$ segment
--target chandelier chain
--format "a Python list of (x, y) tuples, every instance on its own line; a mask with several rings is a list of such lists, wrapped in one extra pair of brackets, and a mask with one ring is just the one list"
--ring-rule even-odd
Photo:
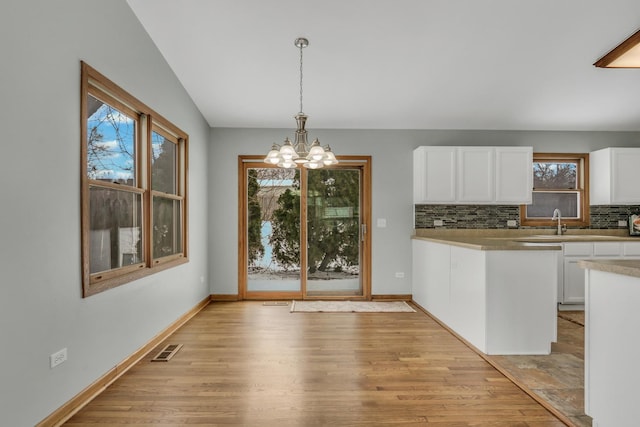
[(299, 49), (300, 49), (300, 113), (304, 112), (303, 111), (303, 46), (301, 45)]

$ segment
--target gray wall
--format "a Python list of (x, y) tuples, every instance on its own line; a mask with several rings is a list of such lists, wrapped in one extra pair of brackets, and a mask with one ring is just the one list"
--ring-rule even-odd
[[(210, 293), (237, 294), (237, 155), (265, 153), (271, 143), (293, 135), (293, 129), (210, 129), (123, 0), (102, 1), (94, 0), (4, 0), (0, 15), (0, 51), (3, 55), (0, 76), (0, 121), (3, 143), (0, 158), (0, 340), (4, 347), (0, 369), (0, 412), (3, 426), (27, 426), (35, 424), (128, 356)], [(80, 154), (80, 63), (82, 59), (190, 134), (189, 263), (86, 299), (81, 298), (79, 160)], [(419, 145), (533, 145), (537, 151), (587, 151), (601, 147), (637, 145), (640, 135), (633, 133), (484, 132), (462, 131), (375, 131), (310, 130), (311, 136), (332, 144), (336, 153), (373, 155), (373, 218), (387, 218), (387, 229), (373, 228), (373, 294), (405, 294), (411, 291), (411, 258), (409, 236), (414, 228), (411, 181), (412, 150)], [(64, 347), (68, 349), (69, 360), (53, 370), (49, 368), (48, 355)], [(394, 272), (405, 271), (406, 279), (395, 279)]]
[[(372, 155), (372, 185), (372, 294), (411, 294), (411, 246), (409, 237), (413, 230), (412, 173), (412, 151), (420, 145), (474, 145), (478, 146), (509, 145), (533, 146), (535, 152), (586, 152), (610, 146), (640, 146), (640, 132), (553, 132), (531, 131), (469, 131), (447, 130), (337, 130), (315, 129), (309, 129), (310, 139), (318, 137), (323, 144), (330, 144), (336, 154)], [(237, 294), (237, 182), (237, 155), (265, 154), (273, 142), (280, 142), (287, 136), (294, 138), (293, 119), (291, 129), (212, 129), (209, 156), (209, 205), (210, 219), (209, 236), (211, 292), (215, 294)], [(387, 228), (376, 228), (376, 218), (387, 218)], [(405, 279), (395, 279), (395, 272), (405, 272)]]
[[(0, 424), (4, 426), (33, 426), (140, 347), (208, 295), (206, 230), (207, 204), (206, 156), (210, 129), (149, 38), (124, 0), (106, 2), (95, 0), (10, 0), (3, 2), (0, 11), (0, 51), (2, 55), (0, 78), (0, 121), (2, 132), (0, 164), (0, 342), (3, 346), (0, 368)], [(80, 233), (80, 60), (84, 60), (142, 101), (172, 121), (190, 135), (190, 263), (85, 299), (81, 297)], [(54, 369), (49, 368), (49, 355), (65, 346), (68, 350), (68, 360)]]

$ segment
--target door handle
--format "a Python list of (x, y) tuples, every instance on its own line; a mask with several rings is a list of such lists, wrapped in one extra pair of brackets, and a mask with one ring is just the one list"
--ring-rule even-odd
[(367, 230), (367, 225), (363, 223), (362, 225), (361, 223), (361, 241), (365, 241), (365, 237)]

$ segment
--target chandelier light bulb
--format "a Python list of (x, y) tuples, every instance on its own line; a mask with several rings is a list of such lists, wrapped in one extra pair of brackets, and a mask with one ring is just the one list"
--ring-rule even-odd
[(338, 163), (338, 161), (336, 158), (329, 145), (326, 145), (324, 149), (325, 152), (323, 160), (323, 164), (326, 166), (334, 165)]
[(279, 147), (278, 145), (274, 143), (272, 147), (272, 148), (267, 155), (264, 160), (265, 163), (276, 165), (282, 160), (283, 160), (280, 155)]
[(310, 169), (318, 169), (323, 167), (323, 163), (322, 162), (314, 161), (310, 161), (302, 165), (305, 166), (303, 167)]
[(281, 157), (285, 160), (292, 160), (298, 157), (298, 156), (289, 138), (286, 138), (283, 145), (281, 147), (279, 153)]
[(285, 159), (280, 163), (277, 164), (278, 167), (284, 168), (286, 169), (295, 168), (297, 164), (294, 161)]
[(309, 153), (307, 157), (308, 160), (317, 162), (321, 160), (325, 157), (325, 152), (321, 145), (320, 144), (318, 139), (316, 138), (313, 143), (309, 150)]

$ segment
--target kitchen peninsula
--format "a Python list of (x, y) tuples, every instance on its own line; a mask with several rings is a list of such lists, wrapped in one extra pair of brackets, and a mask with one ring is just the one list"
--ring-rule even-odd
[(413, 298), (415, 302), (484, 354), (550, 354), (551, 343), (557, 339), (557, 304), (562, 294), (562, 277), (573, 278), (574, 266), (581, 257), (570, 256), (563, 261), (563, 248), (588, 247), (592, 256), (632, 256), (640, 243), (625, 235), (623, 230), (577, 230), (573, 233), (560, 236), (552, 234), (554, 230), (491, 230), (482, 229), (466, 230), (418, 229), (412, 238), (413, 252)]
[(593, 426), (628, 426), (637, 425), (637, 385), (640, 381), (640, 372), (637, 363), (640, 358), (640, 344), (636, 338), (640, 327), (640, 313), (637, 309), (637, 304), (640, 299), (640, 260), (626, 260), (597, 260), (581, 261), (580, 266), (586, 269), (585, 346), (585, 413), (593, 417)]
[(413, 249), (413, 300), (419, 305), (484, 354), (549, 354), (552, 342), (556, 341), (557, 279), (558, 253), (561, 245), (518, 242), (494, 236), (470, 235), (466, 233), (445, 232), (441, 233), (418, 230), (412, 241)]

